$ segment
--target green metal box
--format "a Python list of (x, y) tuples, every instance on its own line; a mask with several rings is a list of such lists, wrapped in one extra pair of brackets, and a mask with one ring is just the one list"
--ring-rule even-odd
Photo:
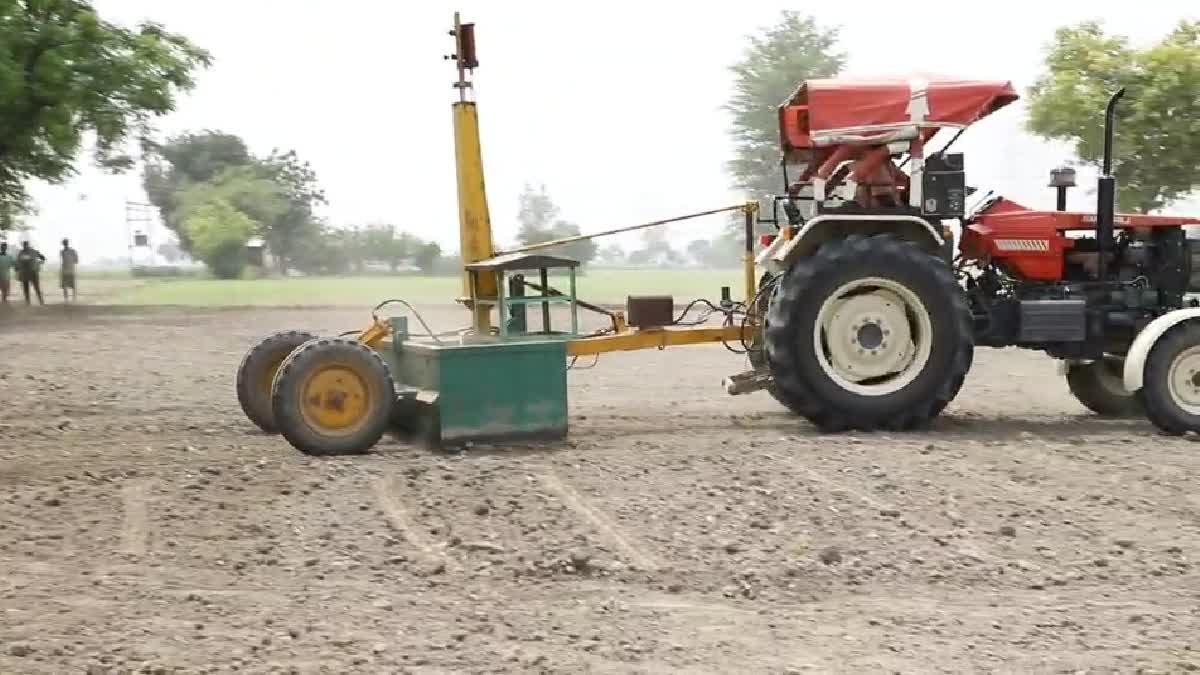
[(397, 405), (396, 431), (428, 445), (458, 445), (468, 442), (490, 442), (525, 439), (560, 439), (566, 437), (568, 429), (568, 409), (565, 341), (553, 339), (457, 345), (386, 341), (379, 350), (392, 371), (400, 398)]

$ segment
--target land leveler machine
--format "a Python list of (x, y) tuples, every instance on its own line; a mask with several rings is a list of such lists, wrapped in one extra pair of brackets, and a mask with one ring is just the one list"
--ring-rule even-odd
[[(293, 330), (268, 336), (248, 352), (238, 371), (237, 394), (247, 416), (266, 432), (278, 432), (303, 453), (322, 455), (366, 453), (390, 430), (430, 446), (565, 436), (568, 428), (567, 368), (572, 359), (606, 352), (717, 343), (748, 355), (749, 368), (723, 382), (730, 395), (763, 391), (824, 431), (920, 428), (929, 424), (955, 398), (973, 361), (975, 346), (1037, 349), (1057, 359), (1070, 389), (1083, 405), (1101, 416), (1144, 416), (1165, 433), (1200, 431), (1200, 310), (1187, 294), (1198, 289), (1200, 246), (1184, 234), (1199, 218), (1117, 214), (1112, 135), (1122, 89), (1113, 95), (1104, 114), (1104, 158), (1095, 213), (1067, 212), (1066, 191), (1075, 184), (1069, 168), (1051, 173), (1059, 204), (1053, 212), (1030, 209), (990, 192), (968, 204), (978, 191), (966, 185), (963, 156), (948, 150), (967, 127), (1018, 99), (1010, 82), (921, 77), (887, 80), (807, 80), (778, 109), (783, 193), (773, 198), (768, 216), (757, 201), (499, 252), (494, 246), (483, 179), (478, 120), (471, 79), (477, 65), (474, 26), (454, 16), (458, 100), (453, 104), (464, 306), (472, 316), (470, 328), (438, 335), (402, 300), (380, 303), (368, 328), (338, 337)], [(720, 213), (741, 213), (745, 225), (742, 300), (723, 287), (720, 301), (696, 300), (676, 318), (673, 297), (630, 296), (624, 311), (606, 309), (577, 298), (577, 261), (545, 252), (564, 243)], [(608, 326), (588, 333), (580, 329), (579, 310), (604, 314)], [(936, 151), (930, 142), (942, 131), (957, 132)], [(399, 316), (380, 316), (389, 304), (410, 310)], [(566, 326), (552, 328), (552, 315), (564, 313)], [(567, 279), (566, 291), (552, 287), (551, 279)], [(774, 231), (756, 239), (762, 224)], [(699, 305), (702, 317), (686, 318)]]

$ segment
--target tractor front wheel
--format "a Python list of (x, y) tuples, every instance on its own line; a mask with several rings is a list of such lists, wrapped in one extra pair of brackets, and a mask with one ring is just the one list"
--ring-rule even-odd
[(1162, 431), (1175, 435), (1191, 432), (1200, 432), (1200, 321), (1186, 321), (1170, 329), (1157, 340), (1147, 356), (1144, 367), (1143, 387), (1136, 393), (1149, 420)]
[(958, 393), (973, 359), (973, 338), (967, 301), (945, 261), (892, 234), (854, 235), (824, 244), (815, 254), (794, 264), (785, 274), (772, 298), (764, 333), (767, 359), (778, 398), (824, 431), (891, 429), (902, 430), (923, 426), (937, 416)]
[(236, 377), (236, 391), (239, 404), (248, 418), (265, 433), (272, 434), (277, 433), (271, 402), (273, 380), (280, 366), (290, 353), (303, 344), (318, 337), (313, 333), (292, 330), (273, 334), (261, 340), (247, 352), (239, 366)]
[(1137, 397), (1125, 389), (1122, 379), (1123, 369), (1123, 361), (1119, 359), (1106, 358), (1085, 364), (1072, 365), (1067, 372), (1066, 379), (1070, 391), (1079, 402), (1095, 414), (1105, 417), (1119, 418), (1142, 417), (1143, 412)]
[(395, 386), (388, 367), (374, 350), (352, 339), (319, 339), (308, 342), (293, 352), (281, 365), (273, 387), (272, 402), (279, 430), (289, 443), (305, 454), (320, 456), (364, 454), (379, 441), (390, 425), (396, 400)]

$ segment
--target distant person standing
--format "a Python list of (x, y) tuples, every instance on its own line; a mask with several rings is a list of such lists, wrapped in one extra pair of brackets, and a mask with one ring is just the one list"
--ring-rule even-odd
[(10, 290), (11, 271), (15, 264), (15, 260), (8, 252), (8, 244), (5, 242), (0, 242), (0, 304), (6, 305), (9, 304), (8, 298)]
[(31, 305), (30, 286), (35, 290), (40, 305), (45, 305), (40, 286), (40, 266), (46, 260), (45, 256), (31, 246), (30, 242), (26, 241), (22, 243), (22, 247), (16, 258), (16, 265), (19, 279), (21, 283), (26, 305)]
[[(77, 297), (76, 284), (76, 271), (78, 263), (78, 254), (69, 244), (69, 240), (64, 238), (62, 242), (63, 247), (60, 252), (60, 283), (65, 303), (74, 301)], [(67, 296), (70, 291), (70, 297)]]

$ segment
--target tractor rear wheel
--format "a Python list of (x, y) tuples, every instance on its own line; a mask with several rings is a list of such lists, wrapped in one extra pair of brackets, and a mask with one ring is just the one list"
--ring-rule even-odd
[(1122, 381), (1123, 373), (1123, 360), (1106, 358), (1085, 364), (1072, 365), (1067, 372), (1066, 379), (1070, 391), (1079, 402), (1094, 413), (1104, 417), (1120, 418), (1139, 417), (1143, 416), (1142, 408), (1136, 397), (1125, 389)]
[[(750, 340), (748, 355), (751, 366), (757, 371), (769, 371), (765, 347), (763, 343), (763, 335), (766, 329), (769, 306), (774, 289), (764, 293), (762, 289), (775, 278), (769, 273), (763, 275), (759, 281), (760, 294), (755, 304), (754, 313), (757, 324), (757, 328)], [(771, 382), (763, 389), (783, 406), (788, 407), (788, 403), (777, 391), (775, 384)]]
[(1191, 431), (1200, 433), (1200, 321), (1186, 321), (1167, 331), (1155, 342), (1145, 361), (1143, 386), (1136, 394), (1149, 420), (1162, 431), (1175, 435)]
[(236, 390), (239, 403), (246, 416), (265, 433), (272, 434), (277, 432), (271, 405), (272, 384), (279, 367), (289, 354), (304, 343), (317, 338), (313, 333), (292, 330), (278, 333), (265, 337), (247, 352), (238, 368), (236, 379)]
[(764, 335), (767, 357), (777, 395), (792, 409), (825, 431), (890, 429), (905, 430), (923, 426), (937, 416), (959, 391), (973, 360), (973, 337), (968, 306), (947, 262), (890, 233), (870, 236), (854, 235), (824, 244), (813, 256), (798, 261), (787, 271), (772, 299)]
[(386, 364), (374, 350), (352, 339), (319, 339), (308, 342), (293, 352), (280, 367), (273, 386), (272, 401), (279, 430), (289, 443), (305, 454), (320, 456), (350, 455), (366, 453), (378, 442), (391, 424), (396, 398), (394, 381)]

